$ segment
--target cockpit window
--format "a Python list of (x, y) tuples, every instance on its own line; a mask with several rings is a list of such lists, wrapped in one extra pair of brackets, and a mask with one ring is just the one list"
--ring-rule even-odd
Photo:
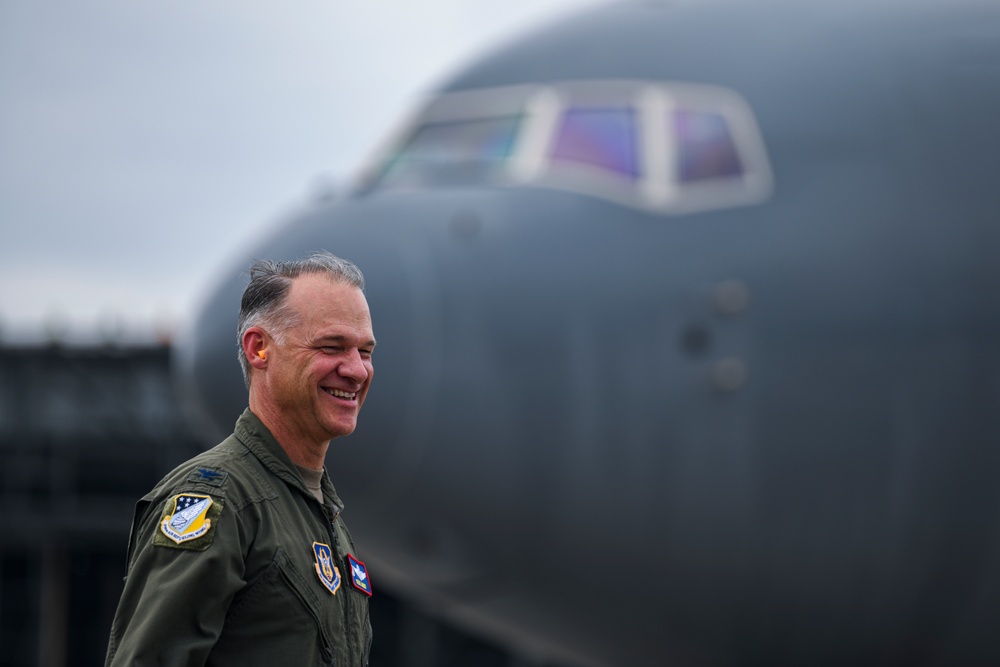
[(418, 128), (398, 153), (389, 159), (381, 179), (382, 185), (390, 187), (412, 187), (477, 182), (491, 177), (490, 171), (510, 157), (520, 119), (519, 114), (491, 118), (429, 123)]
[(675, 110), (670, 115), (671, 128), (677, 141), (678, 178), (683, 183), (720, 178), (730, 178), (739, 176), (744, 172), (726, 120), (721, 114), (686, 110)]
[(630, 108), (602, 108), (570, 107), (563, 112), (550, 156), (553, 160), (580, 163), (634, 179), (638, 176), (636, 123), (634, 110)]
[(433, 98), (363, 175), (359, 186), (365, 190), (391, 190), (474, 185), (525, 186), (567, 190), (659, 213), (681, 213), (757, 203), (770, 196), (772, 177), (764, 144), (751, 109), (737, 93), (716, 86), (647, 81), (578, 81), (455, 92)]

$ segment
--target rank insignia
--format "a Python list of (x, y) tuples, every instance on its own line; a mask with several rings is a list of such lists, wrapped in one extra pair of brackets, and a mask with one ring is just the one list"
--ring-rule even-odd
[(154, 535), (154, 545), (202, 550), (210, 546), (213, 526), (213, 519), (217, 519), (221, 512), (222, 505), (207, 495), (188, 493), (183, 493), (175, 496), (166, 502), (159, 526), (159, 532)]
[(206, 484), (217, 487), (223, 486), (228, 476), (227, 472), (204, 467), (199, 467), (191, 473), (187, 479), (188, 482)]
[(366, 567), (363, 562), (358, 560), (352, 555), (348, 553), (347, 560), (351, 570), (351, 581), (353, 586), (360, 591), (368, 596), (372, 596), (372, 590)]
[(331, 549), (328, 545), (314, 542), (313, 547), (315, 558), (315, 568), (318, 576), (321, 582), (330, 593), (335, 595), (341, 583), (341, 576), (339, 570), (334, 563)]

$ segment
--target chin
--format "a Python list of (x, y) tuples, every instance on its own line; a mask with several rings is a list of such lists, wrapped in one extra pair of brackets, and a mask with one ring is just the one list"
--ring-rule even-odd
[(341, 437), (347, 436), (353, 433), (356, 427), (356, 424), (352, 424), (348, 425), (339, 425), (336, 427), (328, 429), (328, 433), (330, 434), (331, 440)]

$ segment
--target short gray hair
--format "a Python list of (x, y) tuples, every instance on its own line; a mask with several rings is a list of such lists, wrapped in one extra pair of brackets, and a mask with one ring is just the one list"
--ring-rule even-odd
[(355, 264), (328, 252), (314, 252), (301, 260), (279, 261), (258, 259), (253, 261), (248, 271), (250, 280), (242, 295), (237, 331), (238, 356), (246, 385), (249, 389), (251, 368), (243, 348), (243, 336), (250, 327), (263, 325), (280, 344), (286, 330), (297, 323), (298, 314), (290, 311), (286, 306), (286, 297), (294, 279), (304, 274), (318, 274), (327, 276), (333, 281), (348, 284), (364, 292), (365, 282), (363, 274)]

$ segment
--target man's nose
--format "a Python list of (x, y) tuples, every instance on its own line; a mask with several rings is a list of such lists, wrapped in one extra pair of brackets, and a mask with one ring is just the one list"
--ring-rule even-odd
[(350, 379), (360, 384), (368, 378), (368, 370), (358, 350), (352, 350), (347, 353), (347, 356), (339, 368), (339, 372), (342, 376)]

